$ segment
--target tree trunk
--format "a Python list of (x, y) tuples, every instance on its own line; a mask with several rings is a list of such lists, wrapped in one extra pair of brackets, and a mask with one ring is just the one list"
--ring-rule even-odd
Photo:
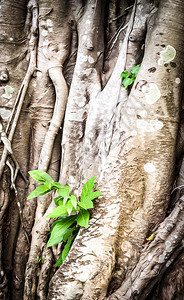
[[(112, 1), (94, 0), (90, 1), (29, 0), (1, 1), (1, 38), (0, 85), (1, 99), (0, 114), (1, 152), (0, 171), (1, 180), (0, 199), (1, 203), (0, 220), (0, 299), (30, 299), (64, 299), (68, 300), (87, 299), (174, 299), (182, 299), (183, 275), (182, 267), (178, 268), (178, 264), (183, 261), (183, 200), (182, 187), (184, 183), (183, 168), (183, 127), (182, 122), (183, 62), (184, 5), (181, 0), (137, 1), (120, 0)], [(28, 171), (35, 169), (46, 171), (57, 181), (70, 186), (74, 194), (79, 197), (83, 185), (90, 177), (95, 176), (102, 195), (96, 200), (88, 228), (80, 229), (69, 254), (63, 265), (56, 269), (54, 265), (61, 251), (60, 245), (49, 248), (45, 247), (52, 222), (44, 217), (54, 208), (53, 193), (26, 201), (27, 195), (35, 188), (35, 184), (28, 176)], [(132, 87), (125, 89), (120, 76), (123, 70), (129, 70), (137, 64), (141, 64), (140, 70)], [(38, 257), (45, 257), (43, 265), (36, 263)], [(146, 239), (153, 233), (153, 238)]]

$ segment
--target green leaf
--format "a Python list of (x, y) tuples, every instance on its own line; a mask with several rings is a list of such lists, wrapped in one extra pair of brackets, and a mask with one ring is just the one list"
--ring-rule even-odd
[(54, 229), (55, 224), (56, 224), (62, 221), (67, 218), (69, 217), (67, 216), (62, 216), (62, 217), (58, 219), (55, 221), (54, 222), (50, 231), (51, 234), (53, 227)]
[(66, 204), (67, 211), (69, 215), (70, 215), (73, 210), (73, 206), (71, 202), (71, 200), (69, 200)]
[(63, 264), (62, 255), (63, 254), (61, 254), (58, 259), (55, 265), (55, 267), (58, 267), (62, 265)]
[(126, 90), (128, 87), (129, 86), (134, 82), (134, 78), (124, 78), (124, 81), (123, 79), (122, 83), (124, 86)]
[(63, 263), (66, 258), (70, 250), (71, 246), (71, 245), (73, 241), (76, 236), (75, 234), (74, 236), (73, 236), (69, 239), (64, 247), (63, 251), (62, 252), (62, 257)]
[(33, 170), (28, 172), (31, 177), (35, 180), (40, 183), (44, 183), (46, 185), (51, 189), (52, 188), (54, 184), (54, 180), (52, 179), (50, 175), (43, 171), (37, 170)]
[(32, 199), (32, 198), (40, 196), (45, 194), (51, 191), (51, 189), (47, 188), (49, 187), (45, 185), (41, 185), (39, 186), (35, 189), (35, 190), (31, 192), (27, 198), (28, 199)]
[(77, 208), (77, 200), (75, 196), (73, 195), (71, 195), (70, 198), (72, 204), (75, 209)]
[(90, 178), (86, 183), (83, 188), (81, 196), (81, 201), (89, 194), (91, 193), (95, 185), (94, 183), (95, 179), (95, 175), (94, 177)]
[(97, 191), (93, 192), (89, 194), (79, 202), (77, 203), (79, 207), (85, 209), (85, 210), (93, 208), (93, 204), (92, 200), (93, 200), (102, 194), (100, 191)]
[(66, 196), (63, 200), (63, 205), (66, 206), (66, 202), (70, 199), (67, 197)]
[(66, 258), (69, 252), (73, 241), (76, 236), (77, 235), (75, 235), (70, 238), (72, 239), (69, 239), (65, 246), (64, 247), (64, 248), (61, 255), (59, 257), (55, 265), (55, 267), (57, 267), (61, 265), (62, 265)]
[(64, 198), (68, 198), (70, 193), (70, 187), (66, 185), (66, 186), (63, 187), (58, 189), (57, 193)]
[(73, 232), (75, 229), (76, 231), (76, 226), (69, 228), (68, 229), (64, 235), (63, 236), (63, 241), (66, 242)]
[(125, 71), (122, 72), (120, 76), (120, 78), (125, 78), (130, 76), (131, 74), (131, 73), (125, 70)]
[(48, 215), (47, 214), (46, 218), (50, 217), (48, 218), (56, 218), (62, 216), (67, 215), (67, 209), (64, 205), (60, 205), (57, 207)]
[(82, 208), (79, 212), (79, 213), (76, 218), (77, 224), (83, 227), (87, 227), (88, 226), (90, 214), (89, 214), (88, 210), (83, 210)]
[(100, 191), (96, 191), (94, 192), (93, 192), (89, 194), (84, 198), (80, 201), (83, 203), (87, 203), (92, 200), (93, 200), (102, 194)]
[(63, 188), (63, 186), (58, 182), (54, 182), (53, 186), (58, 189)]
[(39, 264), (41, 261), (41, 259), (38, 255), (36, 259), (36, 264)]
[(67, 230), (75, 221), (76, 216), (71, 216), (64, 219), (63, 219), (59, 222), (55, 223), (52, 227), (51, 234), (49, 239), (47, 243), (47, 247), (49, 247), (57, 244), (63, 240), (63, 236), (66, 234)]
[(140, 63), (139, 65), (133, 66), (131, 69), (131, 73), (135, 75), (135, 77), (136, 77), (138, 73), (140, 68)]
[(63, 197), (59, 196), (59, 197), (54, 198), (54, 201), (57, 207), (58, 206), (63, 205)]
[(78, 206), (83, 209), (87, 210), (93, 208), (93, 202), (91, 201), (88, 201), (84, 202), (78, 202)]

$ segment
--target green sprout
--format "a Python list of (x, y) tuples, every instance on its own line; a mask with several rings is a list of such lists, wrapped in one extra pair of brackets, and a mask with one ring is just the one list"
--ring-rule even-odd
[(124, 84), (125, 89), (126, 89), (133, 84), (136, 78), (140, 68), (140, 64), (132, 67), (130, 72), (129, 72), (126, 70), (122, 72), (120, 78), (124, 79), (122, 81), (123, 86)]
[(41, 258), (38, 256), (37, 255), (36, 264), (41, 264), (39, 263), (43, 264), (45, 259), (47, 258), (45, 257)]
[[(34, 171), (29, 171), (29, 175), (41, 185), (37, 186), (35, 190), (31, 192), (27, 199), (32, 199), (32, 198), (41, 196), (53, 190), (57, 190), (58, 197), (54, 198), (56, 206), (50, 214), (45, 217), (50, 218), (58, 219), (53, 223), (50, 233), (49, 239), (47, 243), (47, 247), (51, 247), (58, 244), (62, 242), (64, 247), (54, 267), (58, 267), (63, 264), (69, 252), (73, 242), (78, 232), (80, 227), (88, 227), (90, 216), (89, 209), (92, 209), (94, 207), (93, 202), (97, 197), (101, 195), (101, 191), (93, 191), (96, 185), (95, 183), (95, 176), (89, 179), (84, 185), (80, 199), (78, 199), (73, 195), (70, 194), (70, 187), (66, 185), (62, 186), (59, 182), (55, 182), (46, 172), (37, 170), (32, 170)], [(41, 258), (37, 255), (36, 264), (43, 264), (45, 258)]]

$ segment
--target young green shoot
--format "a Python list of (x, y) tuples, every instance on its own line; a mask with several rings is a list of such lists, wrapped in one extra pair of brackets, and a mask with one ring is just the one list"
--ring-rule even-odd
[(122, 83), (125, 88), (126, 89), (133, 84), (136, 78), (140, 68), (140, 64), (132, 67), (130, 72), (129, 72), (126, 70), (121, 73), (120, 78), (122, 78)]
[(41, 258), (38, 256), (37, 255), (36, 264), (43, 264), (45, 259), (47, 258), (45, 257)]
[[(49, 239), (47, 243), (47, 248), (58, 244), (63, 241), (64, 245), (64, 248), (56, 263), (56, 267), (62, 265), (68, 254), (75, 238), (76, 237), (80, 227), (88, 227), (90, 216), (89, 209), (93, 209), (93, 200), (102, 194), (100, 191), (93, 191), (94, 187), (96, 186), (95, 181), (95, 177), (90, 178), (85, 184), (83, 188), (81, 196), (79, 201), (74, 195), (70, 195), (70, 187), (66, 185), (62, 186), (59, 182), (55, 182), (50, 175), (43, 171), (33, 170), (34, 171), (29, 171), (29, 175), (40, 184), (35, 190), (31, 192), (27, 199), (31, 199), (45, 194), (51, 191), (56, 190), (58, 195), (54, 200), (56, 207), (50, 214), (45, 217), (50, 218), (58, 218), (53, 224), (50, 233)], [(42, 259), (38, 257), (37, 258), (36, 264), (42, 263)]]

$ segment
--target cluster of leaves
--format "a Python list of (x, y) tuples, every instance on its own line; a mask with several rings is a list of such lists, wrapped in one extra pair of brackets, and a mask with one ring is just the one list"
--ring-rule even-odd
[(66, 185), (62, 186), (59, 182), (55, 182), (46, 172), (37, 170), (33, 171), (29, 171), (30, 176), (39, 183), (42, 183), (35, 190), (31, 192), (27, 199), (30, 199), (36, 197), (41, 196), (53, 190), (57, 190), (59, 196), (54, 199), (55, 203), (57, 207), (48, 215), (45, 217), (54, 218), (58, 218), (53, 224), (50, 233), (50, 237), (47, 243), (47, 247), (53, 246), (63, 241), (65, 244), (63, 250), (56, 263), (56, 267), (60, 266), (64, 261), (68, 254), (71, 247), (72, 243), (78, 232), (80, 226), (83, 227), (87, 227), (89, 222), (90, 215), (88, 210), (93, 208), (93, 200), (102, 194), (100, 191), (95, 191), (93, 192), (95, 177), (93, 177), (87, 181), (83, 188), (80, 200), (79, 202), (74, 195), (70, 195), (70, 187)]
[(45, 259), (47, 258), (45, 257), (41, 258), (43, 257), (39, 258), (41, 257), (37, 256), (36, 263), (37, 264), (43, 264)]
[(126, 89), (133, 84), (136, 78), (140, 68), (140, 64), (132, 67), (130, 72), (129, 72), (126, 70), (122, 72), (120, 78), (124, 79), (122, 81), (123, 86), (124, 84), (125, 89)]

